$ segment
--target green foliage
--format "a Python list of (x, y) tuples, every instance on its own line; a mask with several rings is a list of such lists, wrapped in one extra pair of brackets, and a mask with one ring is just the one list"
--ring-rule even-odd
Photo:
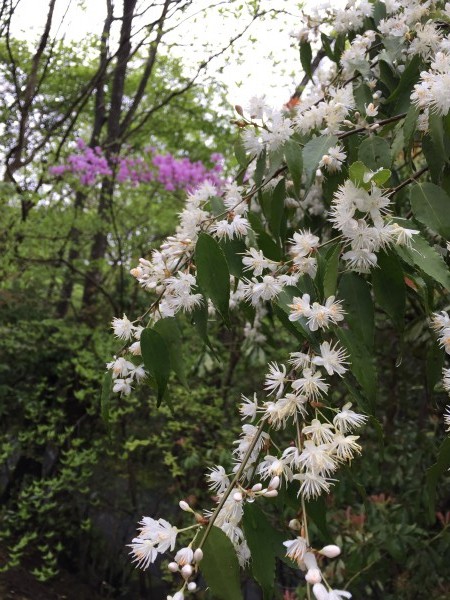
[(211, 591), (213, 598), (220, 600), (241, 600), (242, 596), (240, 586), (240, 576), (239, 565), (235, 550), (231, 542), (222, 530), (217, 527), (212, 527), (204, 545), (204, 555), (201, 564), (201, 570)]

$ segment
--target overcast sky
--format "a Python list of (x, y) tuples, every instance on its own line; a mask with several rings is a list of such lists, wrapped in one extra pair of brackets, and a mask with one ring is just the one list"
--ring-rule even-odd
[[(227, 60), (220, 58), (210, 63), (209, 72), (215, 74), (216, 78), (228, 86), (228, 97), (230, 104), (246, 105), (251, 96), (265, 94), (271, 105), (280, 106), (288, 100), (301, 76), (296, 74), (299, 70), (298, 51), (288, 33), (298, 27), (299, 3), (293, 0), (262, 0), (262, 7), (282, 9), (288, 13), (275, 19), (267, 19), (254, 23), (244, 37), (236, 46), (243, 54), (239, 65), (237, 55), (227, 54)], [(172, 34), (171, 41), (183, 44), (170, 50), (182, 58), (186, 65), (196, 64), (205, 53), (205, 43), (217, 48), (227, 43), (249, 20), (245, 12), (239, 20), (219, 15), (219, 9), (231, 4), (218, 0), (194, 0), (195, 12), (214, 1), (218, 6), (208, 10), (206, 18), (189, 18)], [(66, 11), (66, 15), (57, 36), (73, 40), (83, 40), (87, 33), (100, 33), (105, 12), (105, 0), (87, 0), (82, 11), (77, 0), (57, 0), (54, 24), (58, 24)], [(13, 24), (13, 33), (31, 40), (39, 34), (44, 24), (49, 0), (20, 0)], [(152, 5), (150, 0), (141, 0), (137, 5), (144, 9)], [(121, 1), (116, 0), (117, 15), (120, 11)]]

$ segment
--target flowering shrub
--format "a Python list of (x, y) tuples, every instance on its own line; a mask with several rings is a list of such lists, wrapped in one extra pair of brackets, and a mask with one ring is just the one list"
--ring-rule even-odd
[[(377, 423), (372, 414), (377, 395), (377, 376), (374, 361), (375, 306), (383, 311), (403, 336), (408, 301), (420, 304), (422, 320), (430, 319), (441, 347), (450, 352), (450, 318), (442, 307), (450, 282), (447, 241), (450, 237), (448, 90), (446, 83), (450, 69), (450, 5), (438, 2), (353, 1), (343, 10), (331, 7), (311, 8), (298, 35), (302, 65), (310, 84), (280, 111), (269, 107), (263, 98), (253, 98), (247, 110), (237, 106), (237, 126), (242, 132), (236, 153), (241, 168), (235, 180), (220, 190), (208, 180), (189, 193), (176, 230), (148, 259), (142, 257), (131, 273), (152, 298), (145, 314), (132, 321), (125, 315), (112, 321), (113, 331), (124, 346), (107, 366), (102, 402), (113, 392), (126, 395), (149, 377), (161, 403), (166, 396), (170, 374), (185, 380), (177, 321), (187, 317), (209, 345), (208, 324), (212, 319), (233, 328), (233, 314), (244, 314), (254, 338), (270, 311), (297, 343), (297, 350), (268, 365), (263, 386), (251, 398), (243, 397), (239, 409), (244, 425), (232, 451), (235, 465), (228, 473), (220, 464), (208, 471), (206, 478), (217, 506), (199, 513), (181, 498), (179, 507), (191, 516), (191, 523), (180, 530), (162, 518), (142, 517), (137, 537), (130, 542), (131, 556), (138, 567), (146, 568), (162, 554), (175, 552), (167, 569), (179, 576), (178, 592), (168, 598), (179, 600), (198, 588), (200, 570), (214, 597), (228, 599), (241, 597), (239, 567), (248, 567), (267, 598), (273, 597), (275, 562), (284, 547), (285, 561), (301, 570), (308, 599), (333, 600), (352, 597), (350, 591), (337, 589), (325, 575), (326, 563), (342, 553), (332, 540), (321, 549), (310, 535), (318, 498), (332, 492), (342, 466), (349, 465), (363, 449), (364, 426)], [(429, 477), (430, 502), (440, 475), (450, 464), (449, 438), (445, 440)], [(291, 519), (274, 527), (261, 508), (269, 503), (291, 512)], [(338, 404), (333, 392), (339, 385), (347, 390), (346, 402)], [(443, 369), (443, 386), (449, 391), (449, 369)], [(187, 532), (193, 532), (189, 544), (179, 547)], [(449, 428), (449, 408), (442, 419)], [(313, 49), (317, 49), (319, 60), (312, 60)]]
[(210, 158), (214, 166), (210, 170), (200, 161), (193, 162), (186, 158), (177, 158), (170, 154), (159, 154), (153, 146), (146, 149), (146, 156), (126, 156), (112, 157), (108, 161), (101, 147), (90, 147), (82, 139), (78, 139), (76, 143), (78, 151), (69, 155), (65, 164), (50, 167), (49, 171), (52, 175), (61, 176), (67, 173), (75, 175), (83, 186), (92, 186), (106, 176), (110, 177), (115, 176), (118, 183), (129, 183), (134, 186), (144, 183), (155, 182), (160, 184), (168, 191), (193, 189), (204, 181), (208, 181), (220, 187), (223, 157), (218, 153), (213, 153)]

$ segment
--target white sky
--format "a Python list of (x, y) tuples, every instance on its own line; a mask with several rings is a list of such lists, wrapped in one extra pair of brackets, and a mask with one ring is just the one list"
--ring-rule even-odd
[[(288, 33), (298, 28), (299, 3), (294, 0), (262, 0), (262, 5), (267, 9), (282, 9), (288, 13), (276, 19), (267, 19), (254, 23), (241, 41), (235, 47), (244, 53), (239, 61), (236, 54), (227, 53), (227, 59), (219, 58), (210, 63), (209, 73), (228, 86), (228, 97), (230, 104), (246, 105), (252, 96), (265, 94), (270, 104), (281, 107), (289, 98), (302, 76), (300, 71), (298, 51)], [(172, 34), (171, 41), (184, 45), (172, 48), (171, 52), (181, 57), (186, 65), (197, 63), (200, 56), (207, 56), (204, 44), (212, 44), (216, 49), (227, 42), (249, 19), (245, 13), (238, 21), (234, 18), (219, 15), (219, 7), (230, 8), (230, 3), (218, 0), (194, 0), (195, 11), (213, 3), (219, 6), (209, 10), (206, 19), (200, 18), (195, 22), (190, 18)], [(88, 33), (100, 33), (105, 12), (105, 0), (86, 0), (82, 11), (77, 0), (57, 0), (54, 23), (58, 24), (67, 9), (66, 17), (58, 32), (58, 38), (64, 35), (67, 40), (83, 40)], [(31, 40), (40, 34), (45, 21), (49, 0), (20, 0), (13, 22), (13, 34)], [(148, 8), (151, 4), (150, 0), (141, 0), (137, 7)], [(115, 0), (116, 14), (120, 14), (121, 0)]]

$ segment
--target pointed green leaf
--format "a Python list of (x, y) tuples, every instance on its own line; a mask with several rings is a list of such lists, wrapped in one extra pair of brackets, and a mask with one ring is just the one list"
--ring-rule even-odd
[(142, 331), (140, 339), (141, 351), (143, 360), (145, 367), (153, 378), (157, 387), (157, 401), (158, 407), (161, 403), (169, 380), (171, 366), (170, 359), (170, 354), (166, 343), (161, 335), (153, 329), (146, 329)]
[(339, 260), (340, 256), (341, 248), (340, 244), (337, 244), (326, 256), (326, 261), (323, 284), (324, 297), (327, 298), (330, 296), (335, 295), (337, 286), (338, 276)]
[(260, 186), (263, 180), (266, 167), (266, 151), (264, 148), (257, 158), (254, 176), (255, 185), (258, 187)]
[(184, 362), (181, 333), (177, 322), (175, 318), (164, 318), (157, 322), (154, 327), (154, 331), (157, 331), (163, 338), (168, 350), (170, 357), (170, 364), (177, 377), (181, 384), (187, 387)]
[(303, 167), (303, 162), (302, 149), (299, 144), (292, 140), (288, 140), (284, 145), (285, 160), (294, 185), (294, 190), (297, 196), (300, 194)]
[(311, 68), (312, 56), (312, 52), (310, 43), (303, 40), (300, 44), (300, 58), (303, 69), (308, 78), (312, 80), (312, 72)]
[(374, 408), (377, 392), (377, 376), (373, 354), (362, 341), (360, 336), (356, 331), (337, 328), (336, 332), (341, 342), (345, 347), (350, 355), (351, 371), (363, 390), (368, 402), (366, 410), (370, 413), (374, 413)]
[(222, 530), (213, 525), (203, 546), (204, 555), (200, 565), (201, 571), (211, 592), (213, 598), (219, 600), (242, 600), (242, 595), (240, 585), (240, 577), (239, 564), (234, 546)]
[(343, 275), (340, 281), (338, 297), (344, 301), (344, 308), (346, 312), (345, 320), (350, 326), (353, 333), (360, 338), (363, 343), (367, 348), (372, 349), (374, 342), (374, 308), (369, 286), (365, 280), (360, 276), (352, 272), (348, 272)]
[(372, 281), (375, 298), (380, 307), (387, 313), (392, 320), (394, 324), (399, 330), (403, 330), (406, 301), (406, 291), (402, 266), (397, 256), (391, 251), (387, 252), (380, 252), (377, 257), (378, 259), (378, 267), (372, 271)]
[[(413, 235), (412, 248), (395, 246), (396, 251), (402, 259), (409, 264), (417, 266), (424, 272), (444, 287), (445, 289), (450, 290), (450, 272), (445, 262), (440, 254), (434, 250), (420, 234)], [(402, 226), (407, 227), (408, 221), (397, 219), (396, 221)]]
[(432, 183), (425, 182), (414, 185), (411, 191), (411, 206), (414, 216), (417, 220), (442, 236), (446, 239), (450, 239), (450, 198), (442, 188)]
[(261, 587), (263, 594), (264, 600), (272, 600), (273, 594), (275, 575), (276, 557), (283, 553), (283, 542), (286, 538), (286, 536), (272, 527), (266, 516), (257, 505), (256, 503), (246, 503), (244, 508), (243, 527), (249, 548), (251, 552), (251, 571), (254, 578)]
[(286, 195), (285, 180), (283, 177), (277, 184), (271, 195), (269, 221), (269, 225), (272, 232), (278, 240), (280, 237), (281, 226), (284, 214), (284, 207)]
[(330, 540), (330, 535), (327, 524), (326, 515), (327, 510), (324, 496), (320, 496), (315, 499), (310, 500), (306, 502), (305, 506), (307, 514), (312, 520), (318, 529), (324, 541)]
[(333, 135), (326, 135), (322, 136), (319, 136), (310, 140), (305, 146), (303, 150), (303, 162), (308, 186), (310, 185), (314, 177), (319, 164), (323, 156), (327, 153), (330, 148), (338, 143), (338, 138)]
[(227, 239), (219, 241), (219, 244), (224, 253), (228, 266), (230, 274), (240, 278), (243, 273), (242, 255), (246, 252), (247, 248), (244, 241), (240, 239)]
[(380, 167), (389, 169), (391, 165), (392, 161), (390, 146), (386, 140), (378, 136), (372, 136), (363, 141), (359, 147), (358, 156), (359, 160), (365, 165), (374, 171), (378, 170)]
[(103, 380), (101, 398), (100, 405), (100, 409), (101, 417), (109, 431), (110, 427), (109, 416), (110, 402), (110, 398), (113, 384), (112, 371), (108, 370), (105, 374)]
[(199, 233), (195, 251), (195, 256), (197, 271), (197, 281), (198, 285), (206, 297), (210, 298), (215, 307), (226, 323), (230, 322), (228, 314), (229, 308), (230, 286), (230, 274), (227, 262), (223, 251), (216, 240), (206, 233)]
[(208, 336), (207, 328), (208, 326), (208, 310), (207, 301), (205, 297), (203, 302), (200, 306), (196, 307), (192, 313), (192, 320), (195, 327), (201, 339), (205, 344), (211, 351), (216, 359), (219, 360), (216, 351), (212, 345)]

